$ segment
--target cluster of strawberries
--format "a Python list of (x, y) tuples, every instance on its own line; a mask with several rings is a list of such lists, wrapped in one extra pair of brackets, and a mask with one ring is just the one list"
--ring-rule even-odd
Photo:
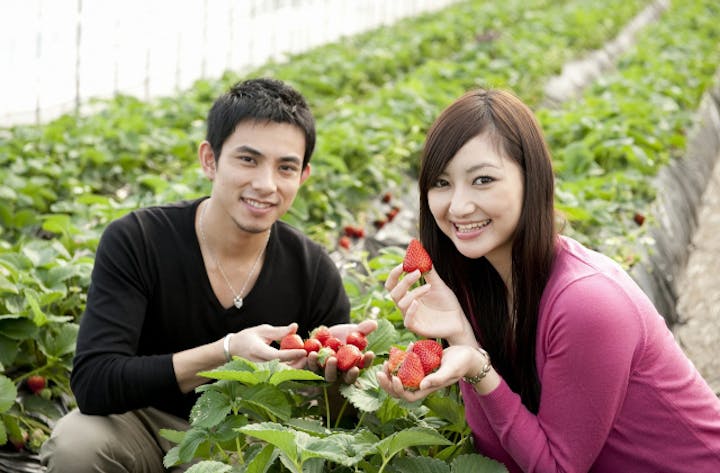
[[(376, 230), (380, 230), (387, 224), (393, 221), (399, 213), (401, 209), (399, 205), (393, 203), (393, 197), (391, 192), (385, 192), (380, 198), (382, 208), (379, 211), (379, 217), (371, 222)], [(346, 250), (350, 249), (354, 241), (364, 238), (366, 234), (365, 230), (362, 226), (353, 224), (344, 225), (342, 233), (338, 239), (338, 246)]]
[(441, 363), (443, 351), (442, 345), (433, 339), (423, 339), (413, 343), (409, 351), (406, 351), (396, 347), (391, 347), (388, 362), (386, 367), (388, 374), (397, 376), (402, 383), (403, 387), (409, 390), (417, 390), (422, 379), (429, 374), (437, 370)]
[(349, 332), (344, 341), (334, 337), (326, 326), (319, 326), (311, 332), (309, 338), (303, 340), (299, 334), (291, 334), (284, 337), (280, 342), (280, 349), (304, 349), (307, 353), (318, 352), (318, 365), (324, 367), (329, 357), (335, 357), (337, 361), (337, 368), (341, 371), (347, 371), (356, 366), (362, 369), (364, 365), (364, 351), (368, 344), (366, 337), (362, 332), (356, 331)]

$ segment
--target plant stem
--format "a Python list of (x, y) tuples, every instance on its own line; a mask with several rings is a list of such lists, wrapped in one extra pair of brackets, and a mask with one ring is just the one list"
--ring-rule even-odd
[(346, 398), (341, 408), (337, 415), (337, 418), (335, 424), (335, 428), (338, 428), (343, 414), (348, 404), (348, 400)]
[(367, 413), (368, 412), (363, 410), (356, 424), (356, 426), (354, 430), (353, 429), (353, 433), (357, 433), (357, 432), (361, 426), (365, 416)]
[(330, 429), (331, 427), (331, 421), (330, 408), (328, 396), (327, 386), (323, 386), (323, 395), (325, 403), (326, 415), (326, 419), (327, 428)]

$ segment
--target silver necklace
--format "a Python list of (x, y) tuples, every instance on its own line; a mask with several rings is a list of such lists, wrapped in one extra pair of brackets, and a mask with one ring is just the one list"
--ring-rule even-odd
[(208, 253), (224, 279), (233, 296), (233, 303), (236, 308), (239, 309), (243, 306), (243, 295), (248, 284), (253, 275), (269, 241), (270, 235), (270, 231), (268, 231), (268, 235), (264, 245), (258, 254), (242, 287), (239, 293), (235, 291), (222, 267), (209, 246), (206, 237), (204, 229), (204, 217), (207, 207), (209, 207), (209, 201), (202, 209), (199, 220), (199, 228), (202, 241)]

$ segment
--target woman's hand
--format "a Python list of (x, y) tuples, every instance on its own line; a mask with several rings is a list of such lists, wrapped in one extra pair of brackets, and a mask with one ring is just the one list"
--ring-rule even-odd
[[(357, 331), (367, 335), (377, 329), (377, 322), (373, 320), (366, 320), (356, 324), (340, 324), (328, 327), (331, 335), (341, 340), (345, 340), (350, 332)], [(330, 357), (326, 362), (324, 369), (324, 378), (330, 383), (334, 382), (338, 379), (337, 360), (335, 357)], [(359, 367), (354, 367), (345, 372), (340, 372), (342, 375), (342, 381), (347, 384), (353, 384), (358, 378), (360, 371)], [(317, 362), (318, 357), (316, 352), (311, 352), (307, 358), (308, 369), (319, 372), (320, 368)], [(363, 355), (361, 366), (367, 367), (371, 366), (374, 359), (374, 353), (370, 351), (366, 351)]]
[(387, 363), (383, 364), (383, 370), (377, 372), (377, 379), (381, 388), (387, 392), (390, 396), (412, 402), (425, 398), (433, 392), (456, 383), (464, 376), (477, 373), (478, 368), (485, 361), (478, 358), (478, 352), (474, 347), (462, 345), (448, 347), (444, 350), (441, 365), (436, 371), (424, 377), (417, 390), (408, 390), (404, 388), (400, 379), (388, 372)]
[(385, 286), (403, 315), (405, 327), (416, 335), (429, 338), (445, 338), (450, 345), (463, 344), (476, 344), (473, 331), (454, 293), (442, 280), (434, 269), (425, 274), (425, 284), (413, 289), (412, 285), (420, 280), (421, 274), (419, 270), (406, 274), (401, 280), (400, 276), (403, 272), (402, 265), (397, 265), (389, 274)]

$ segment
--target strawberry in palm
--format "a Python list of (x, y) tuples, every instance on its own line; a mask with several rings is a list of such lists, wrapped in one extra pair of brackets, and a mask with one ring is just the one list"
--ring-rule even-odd
[(425, 375), (435, 371), (440, 365), (443, 352), (442, 346), (437, 341), (430, 339), (425, 339), (414, 342), (411, 351), (419, 356), (423, 369)]

